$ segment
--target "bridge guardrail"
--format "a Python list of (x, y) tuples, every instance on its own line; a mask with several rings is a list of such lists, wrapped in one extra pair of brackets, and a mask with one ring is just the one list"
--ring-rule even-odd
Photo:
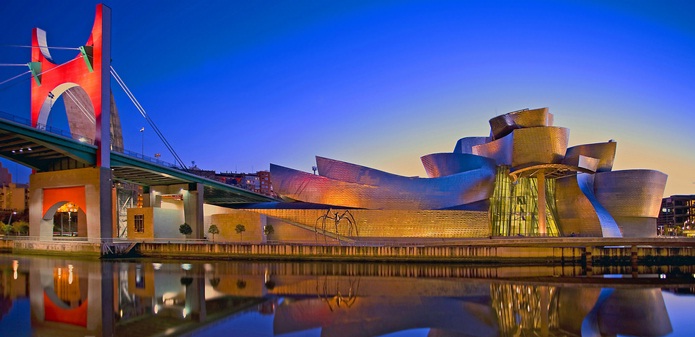
[(143, 154), (128, 150), (118, 147), (113, 147), (113, 151), (117, 152), (122, 153), (128, 156), (133, 157), (147, 161), (153, 163), (163, 166), (170, 167), (170, 168), (179, 169), (179, 167), (175, 164), (168, 162), (155, 158), (143, 155)]
[[(50, 133), (71, 139), (76, 140), (80, 142), (93, 145), (94, 144), (94, 140), (85, 136), (71, 133), (70, 131), (62, 130), (62, 129), (40, 123), (37, 124), (36, 128)], [(29, 119), (0, 111), (0, 118), (31, 127), (32, 127), (31, 122)]]
[[(94, 140), (85, 136), (72, 133), (68, 131), (48, 125), (40, 123), (37, 123), (37, 129), (51, 133), (60, 136), (79, 141), (79, 142), (94, 145)], [(143, 154), (117, 147), (114, 147), (113, 150), (131, 157), (137, 158), (163, 166), (178, 169), (179, 167), (175, 164), (147, 156), (144, 156)], [(27, 126), (32, 127), (31, 122), (29, 119), (11, 114), (6, 112), (0, 111), (0, 118), (13, 122)]]

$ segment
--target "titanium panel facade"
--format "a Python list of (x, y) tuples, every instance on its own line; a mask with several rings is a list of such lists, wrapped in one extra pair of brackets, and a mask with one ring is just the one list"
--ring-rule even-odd
[(332, 177), (346, 178), (340, 180), (304, 172), (272, 164), (270, 169), (274, 188), (278, 194), (290, 199), (335, 206), (374, 209), (439, 209), (453, 207), (485, 200), (490, 197), (494, 185), (495, 171), (494, 166), (487, 166), (474, 170), (439, 178), (404, 177), (347, 163), (332, 160), (333, 167), (323, 169)]
[(537, 109), (526, 109), (508, 113), (492, 118), (489, 122), (493, 139), (499, 139), (509, 134), (516, 129), (553, 126), (553, 115), (548, 112), (548, 108), (539, 108)]
[(560, 232), (564, 235), (570, 235), (574, 233), (581, 236), (602, 236), (602, 231), (599, 219), (591, 200), (582, 192), (576, 177), (569, 176), (562, 178), (556, 180), (556, 203), (558, 214), (558, 225)]
[(446, 176), (477, 169), (484, 166), (494, 167), (495, 163), (494, 160), (481, 156), (459, 153), (437, 153), (420, 157), (429, 178), (434, 178)]
[(489, 137), (466, 137), (458, 140), (456, 144), (453, 153), (460, 153), (473, 154), (473, 146), (480, 145), (490, 142), (492, 139)]
[(513, 170), (535, 165), (543, 164), (560, 163), (564, 157), (569, 139), (569, 129), (558, 127), (532, 127), (534, 128), (517, 129), (502, 138), (483, 144), (471, 147), (474, 154), (494, 159), (498, 165), (511, 166)]
[(596, 172), (606, 172), (612, 170), (614, 160), (616, 152), (617, 144), (615, 141), (611, 141), (603, 143), (585, 144), (568, 148), (563, 162), (571, 163), (576, 160), (580, 156), (585, 156), (599, 159), (598, 167), (596, 168)]
[[(425, 155), (421, 159), (429, 178), (405, 177), (358, 165), (317, 156), (318, 176), (276, 165), (270, 165), (275, 191), (286, 199), (339, 207), (405, 210), (488, 209), (490, 213), (490, 232), (495, 235), (572, 235), (611, 237), (630, 236), (653, 236), (656, 232), (655, 223), (667, 177), (661, 172), (648, 170), (612, 171), (617, 144), (613, 141), (568, 147), (570, 129), (552, 126), (553, 118), (547, 108), (519, 110), (490, 119), (490, 137), (467, 137), (459, 139), (452, 153), (437, 153)], [(544, 188), (544, 194), (539, 193), (539, 186)], [(543, 231), (543, 223), (547, 224), (547, 232)], [(545, 198), (545, 204), (538, 204)]]
[(538, 127), (534, 128), (519, 129), (512, 132), (513, 142), (512, 165), (512, 170), (514, 170), (528, 166), (543, 164), (552, 164), (561, 163), (567, 149), (569, 138), (569, 131), (567, 128), (555, 127)]
[(512, 135), (508, 135), (508, 136), (483, 144), (472, 146), (472, 153), (476, 155), (487, 157), (495, 160), (497, 165), (502, 166), (512, 166), (512, 161), (513, 147), (514, 141)]
[(637, 235), (641, 237), (656, 236), (656, 223), (667, 178), (666, 174), (653, 170), (622, 170), (595, 174), (595, 191), (597, 199), (615, 218), (624, 235), (628, 234)]

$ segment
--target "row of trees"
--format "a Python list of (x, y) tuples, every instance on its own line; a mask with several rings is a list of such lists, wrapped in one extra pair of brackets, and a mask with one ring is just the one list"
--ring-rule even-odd
[[(180, 233), (187, 236), (192, 233), (192, 229), (190, 225), (185, 223), (180, 225), (179, 229)], [(237, 224), (235, 227), (235, 232), (240, 235), (240, 241), (243, 241), (243, 232), (246, 232), (246, 227), (242, 224)], [(208, 233), (212, 234), (213, 238), (213, 243), (215, 240), (215, 235), (219, 234), (220, 232), (219, 228), (215, 224), (211, 224), (208, 230)], [(274, 233), (274, 229), (272, 225), (264, 226), (264, 233), (266, 236)]]
[(16, 235), (28, 235), (29, 231), (29, 225), (27, 222), (19, 220), (10, 224), (6, 224), (0, 221), (0, 230), (5, 236), (13, 234)]

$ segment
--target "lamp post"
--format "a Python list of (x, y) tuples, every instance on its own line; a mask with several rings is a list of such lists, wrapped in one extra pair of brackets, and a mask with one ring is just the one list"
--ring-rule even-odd
[(16, 210), (15, 212), (14, 210), (11, 214), (10, 212), (10, 216), (8, 221), (8, 225), (11, 225), (12, 217), (12, 216), (17, 214)]
[(141, 149), (141, 154), (144, 160), (144, 132), (145, 128), (143, 127), (138, 131), (140, 131), (142, 136)]
[(72, 208), (68, 208), (68, 230), (70, 234), (68, 235), (72, 237), (73, 235), (71, 223), (71, 213), (77, 211), (77, 209)]

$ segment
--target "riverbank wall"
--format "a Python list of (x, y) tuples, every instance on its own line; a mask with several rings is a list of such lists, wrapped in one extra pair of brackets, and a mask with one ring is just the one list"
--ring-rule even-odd
[(547, 264), (581, 263), (586, 266), (610, 264), (666, 264), (695, 262), (695, 239), (689, 238), (670, 239), (660, 238), (633, 239), (579, 238), (491, 238), (487, 239), (436, 241), (423, 243), (409, 242), (394, 242), (365, 245), (344, 244), (340, 245), (325, 245), (302, 243), (281, 243), (259, 244), (195, 242), (115, 242), (107, 243), (7, 240), (0, 242), (0, 249), (6, 253), (109, 258), (142, 257), (168, 259), (194, 259), (217, 260), (243, 259), (252, 260), (325, 261), (375, 261), (510, 264), (518, 263), (537, 264)]

